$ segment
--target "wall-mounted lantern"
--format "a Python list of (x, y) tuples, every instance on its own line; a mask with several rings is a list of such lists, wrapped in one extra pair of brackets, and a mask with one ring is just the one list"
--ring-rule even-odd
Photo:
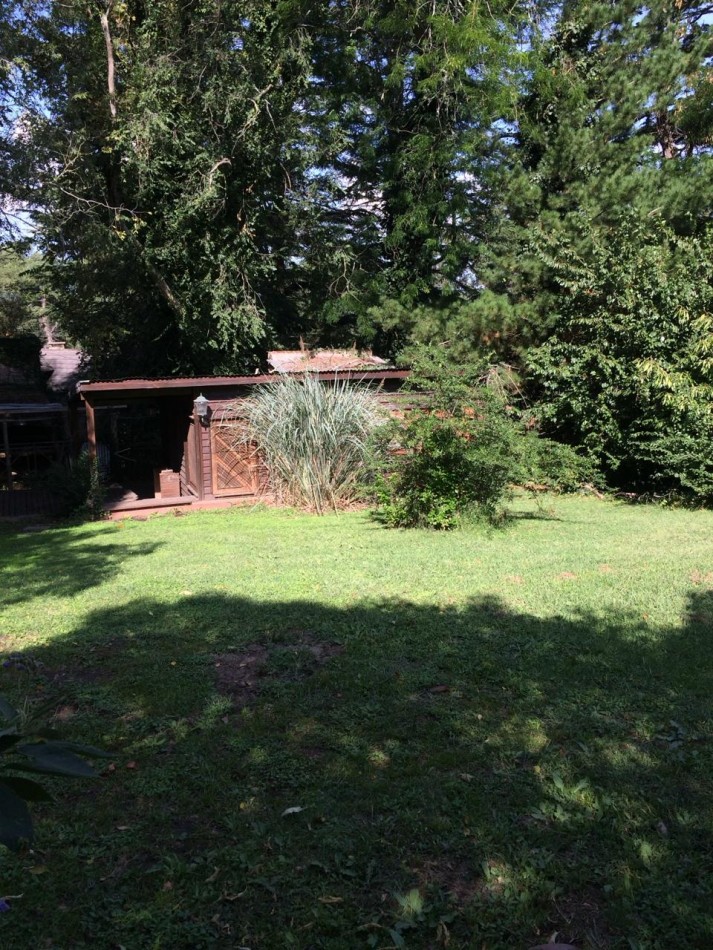
[(194, 400), (194, 411), (201, 424), (206, 425), (209, 419), (209, 402), (207, 398), (201, 394)]

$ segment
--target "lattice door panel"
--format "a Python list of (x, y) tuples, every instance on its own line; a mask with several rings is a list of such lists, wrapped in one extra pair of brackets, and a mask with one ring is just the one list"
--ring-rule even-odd
[(217, 496), (232, 495), (256, 495), (260, 486), (260, 460), (255, 446), (251, 444), (234, 445), (235, 434), (215, 426), (211, 428), (212, 470), (213, 493)]

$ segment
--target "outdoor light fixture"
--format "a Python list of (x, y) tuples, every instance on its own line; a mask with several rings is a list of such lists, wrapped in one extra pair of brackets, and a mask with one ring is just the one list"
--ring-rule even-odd
[(201, 393), (194, 401), (194, 411), (199, 420), (203, 423), (207, 422), (209, 410), (209, 401)]

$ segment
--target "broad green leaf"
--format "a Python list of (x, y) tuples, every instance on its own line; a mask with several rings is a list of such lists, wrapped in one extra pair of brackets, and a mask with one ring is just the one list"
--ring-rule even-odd
[(0, 784), (9, 788), (25, 801), (36, 802), (49, 802), (53, 801), (52, 797), (48, 791), (35, 781), (21, 777), (4, 775), (0, 780)]
[(45, 774), (62, 775), (74, 777), (95, 777), (97, 773), (91, 765), (69, 751), (56, 747), (54, 743), (35, 743), (17, 746), (17, 751), (28, 758), (31, 764), (22, 764), (15, 767), (19, 770)]
[(0, 842), (12, 851), (18, 851), (24, 841), (31, 842), (33, 835), (32, 820), (26, 804), (15, 792), (0, 781)]
[(12, 721), (18, 717), (18, 713), (10, 703), (1, 696), (0, 697), (0, 714), (5, 720)]
[(52, 748), (61, 751), (73, 752), (83, 755), (104, 758), (112, 758), (112, 754), (106, 751), (93, 746), (62, 740), (53, 740), (46, 745), (51, 744)]

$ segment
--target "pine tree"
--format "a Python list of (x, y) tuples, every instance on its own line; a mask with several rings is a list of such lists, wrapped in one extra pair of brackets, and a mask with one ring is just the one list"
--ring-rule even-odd
[(579, 240), (578, 250), (586, 256), (588, 238), (579, 226), (580, 214), (586, 214), (594, 228), (608, 228), (633, 211), (642, 218), (656, 212), (680, 234), (699, 233), (708, 226), (713, 198), (713, 117), (707, 64), (713, 50), (713, 40), (704, 3), (684, 0), (676, 4), (658, 0), (643, 9), (632, 1), (592, 4), (577, 1), (566, 3), (554, 24), (546, 18), (532, 34), (510, 162), (501, 166), (504, 201), (500, 221), (478, 270), (485, 286), (495, 294), (503, 294), (519, 314), (523, 345), (548, 335), (560, 291), (537, 248), (544, 238), (551, 254), (551, 235), (561, 235), (568, 254), (572, 240)]

